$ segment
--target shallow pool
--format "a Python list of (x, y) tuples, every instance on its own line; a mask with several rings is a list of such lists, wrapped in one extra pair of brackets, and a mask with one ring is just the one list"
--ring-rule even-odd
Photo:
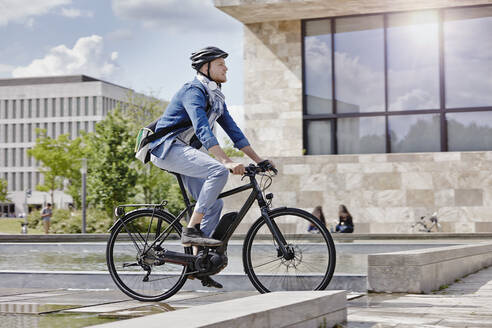
[[(0, 248), (0, 270), (17, 270), (68, 271), (107, 271), (105, 255), (106, 243), (1, 243)], [(379, 241), (375, 243), (336, 243), (337, 258), (336, 273), (367, 274), (367, 254), (373, 254), (438, 247), (451, 246), (460, 243), (418, 243), (414, 242), (400, 243)], [(242, 243), (232, 242), (228, 248), (229, 265), (223, 272), (235, 273), (243, 272), (242, 259)], [(314, 244), (309, 244), (309, 248), (315, 251), (318, 246)], [(173, 247), (177, 252), (180, 246), (178, 242)]]

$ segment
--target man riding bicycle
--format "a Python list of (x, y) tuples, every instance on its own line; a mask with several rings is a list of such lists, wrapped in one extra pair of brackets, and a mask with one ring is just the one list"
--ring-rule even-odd
[[(217, 121), (233, 142), (235, 147), (240, 150), (257, 163), (263, 162), (250, 145), (247, 139), (229, 114), (225, 101), (225, 97), (221, 91), (221, 84), (227, 81), (226, 74), (228, 70), (224, 60), (229, 54), (216, 47), (207, 47), (191, 54), (192, 67), (197, 71), (195, 79), (185, 84), (174, 96), (156, 125), (156, 133), (160, 130), (180, 123), (187, 120), (191, 120), (192, 126), (175, 130), (150, 144), (152, 163), (161, 169), (180, 174), (186, 188), (196, 201), (194, 211), (188, 224), (183, 230), (181, 241), (184, 246), (202, 246), (213, 247), (221, 245), (221, 241), (210, 238), (219, 221), (220, 214), (223, 206), (223, 201), (217, 198), (227, 181), (229, 171), (236, 175), (241, 175), (245, 173), (245, 168), (242, 164), (233, 162), (225, 153), (218, 143), (214, 133), (215, 122)], [(221, 286), (207, 277), (208, 285), (216, 287)], [(206, 151), (212, 154), (215, 158), (208, 155)]]

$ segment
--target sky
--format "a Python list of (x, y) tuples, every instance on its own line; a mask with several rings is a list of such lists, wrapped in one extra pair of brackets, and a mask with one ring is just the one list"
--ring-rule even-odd
[(189, 57), (191, 52), (214, 44), (230, 54), (225, 63), (229, 66), (228, 82), (224, 84), (223, 89), (228, 105), (243, 105), (243, 29), (242, 24), (213, 6), (212, 0), (7, 0), (0, 0), (0, 39), (2, 43), (0, 50), (0, 78), (78, 74), (84, 74), (167, 100), (186, 82), (193, 79), (194, 73), (190, 65)]

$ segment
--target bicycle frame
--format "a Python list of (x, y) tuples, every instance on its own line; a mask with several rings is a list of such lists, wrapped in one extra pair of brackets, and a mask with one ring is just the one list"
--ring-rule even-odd
[[(227, 191), (219, 194), (218, 199), (223, 198), (251, 189), (252, 191), (239, 211), (237, 217), (233, 222), (222, 239), (223, 244), (216, 249), (216, 252), (222, 254), (226, 251), (228, 242), (240, 223), (256, 200), (260, 208), (262, 216), (275, 239), (283, 256), (287, 259), (290, 255), (286, 245), (286, 241), (275, 222), (270, 219), (268, 206), (266, 202), (256, 179), (256, 175), (248, 175), (250, 183)], [(158, 236), (150, 246), (146, 250), (144, 249), (143, 254), (153, 247), (159, 242), (158, 246), (162, 245), (165, 239), (163, 236), (167, 237), (171, 233), (171, 229), (175, 223), (180, 221), (186, 213), (191, 217), (192, 211), (195, 204), (190, 202), (183, 183), (182, 178), (179, 174), (175, 174), (186, 206), (185, 208), (176, 218), (164, 231), (160, 232), (161, 223), (158, 221), (157, 232)], [(122, 220), (124, 226), (126, 227), (125, 222)]]

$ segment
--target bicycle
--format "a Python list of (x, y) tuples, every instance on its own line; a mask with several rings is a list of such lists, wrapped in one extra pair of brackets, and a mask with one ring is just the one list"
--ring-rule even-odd
[(435, 211), (429, 219), (431, 224), (432, 225), (428, 226), (425, 220), (425, 216), (421, 216), (420, 221), (415, 222), (411, 227), (412, 228), (414, 232), (432, 232), (433, 228), (434, 230), (435, 228), (436, 232), (441, 232), (442, 228), (441, 224), (438, 222), (437, 213)]
[[(265, 194), (266, 189), (271, 185), (273, 176), (277, 174), (276, 169), (263, 162), (257, 166), (252, 164), (248, 166), (242, 179), (249, 178), (249, 183), (219, 194), (220, 199), (246, 190), (253, 189), (239, 212), (228, 213), (222, 216), (212, 236), (224, 242), (220, 247), (201, 248), (197, 255), (193, 255), (192, 247), (184, 247), (179, 242), (182, 230), (181, 219), (192, 214), (193, 205), (188, 198), (180, 175), (175, 173), (186, 206), (177, 217), (173, 215), (165, 209), (166, 201), (156, 204), (131, 204), (118, 206), (114, 211), (118, 219), (110, 229), (111, 234), (107, 244), (106, 256), (108, 268), (112, 278), (120, 290), (130, 297), (142, 301), (159, 301), (170, 297), (181, 289), (188, 277), (200, 277), (217, 274), (227, 266), (227, 245), (232, 235), (256, 200), (262, 214), (248, 230), (243, 245), (242, 257), (244, 270), (254, 287), (261, 293), (276, 291), (303, 290), (324, 290), (332, 278), (336, 261), (336, 252), (332, 237), (323, 224), (312, 214), (300, 209), (284, 207), (271, 209), (273, 194)], [(311, 223), (321, 232), (319, 234), (306, 236), (304, 232)], [(133, 210), (125, 214), (126, 207), (145, 207)], [(255, 177), (262, 176), (259, 183)]]

